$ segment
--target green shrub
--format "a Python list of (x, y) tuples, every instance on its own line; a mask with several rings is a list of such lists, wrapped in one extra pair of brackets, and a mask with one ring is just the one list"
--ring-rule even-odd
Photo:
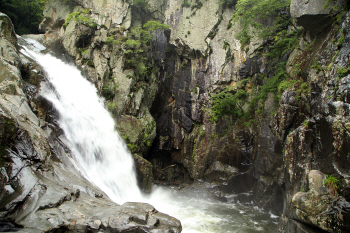
[(116, 84), (115, 83), (112, 87), (110, 84), (106, 83), (105, 83), (102, 88), (102, 92), (101, 93), (104, 98), (108, 101), (111, 101), (115, 96), (115, 94), (117, 87), (120, 85)]
[(223, 91), (211, 97), (212, 101), (213, 99), (212, 113), (210, 118), (212, 122), (214, 122), (218, 120), (221, 116), (227, 115), (232, 116), (236, 118), (242, 116), (244, 113), (242, 106), (243, 107), (244, 103), (247, 98), (247, 94), (243, 89), (233, 90), (232, 88), (228, 87)]
[(97, 25), (95, 20), (90, 18), (89, 14), (91, 13), (90, 10), (91, 9), (82, 9), (81, 11), (77, 11), (69, 14), (65, 21), (65, 22), (63, 25), (64, 28), (66, 28), (68, 24), (69, 24), (71, 20), (75, 20), (78, 23), (80, 23), (90, 27), (95, 28)]
[(324, 185), (328, 187), (329, 189), (330, 194), (335, 197), (338, 195), (337, 191), (338, 191), (340, 184), (340, 180), (339, 180), (335, 177), (334, 177), (331, 175), (326, 175), (327, 178), (324, 181)]

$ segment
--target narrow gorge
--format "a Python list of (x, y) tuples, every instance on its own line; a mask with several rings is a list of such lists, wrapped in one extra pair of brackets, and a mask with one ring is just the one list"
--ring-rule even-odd
[(0, 13), (0, 138), (1, 142), (0, 205), (0, 231), (35, 232), (322, 232), (350, 232), (350, 126), (348, 93), (350, 80), (350, 23), (349, 2), (344, 0), (147, 0), (48, 0), (45, 5), (43, 21), (38, 26), (41, 33), (16, 36), (13, 24), (7, 15)]

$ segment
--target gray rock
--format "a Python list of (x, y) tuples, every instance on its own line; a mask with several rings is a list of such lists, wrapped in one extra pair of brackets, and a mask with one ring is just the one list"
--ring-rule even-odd
[(137, 178), (139, 186), (144, 192), (149, 193), (151, 192), (152, 187), (154, 183), (153, 171), (153, 167), (151, 163), (137, 154), (133, 154), (133, 156), (136, 168), (137, 176)]
[(336, 4), (332, 3), (335, 1), (330, 1), (330, 3), (326, 9), (324, 6), (327, 2), (327, 0), (307, 0), (309, 1), (301, 0), (291, 0), (291, 8), (290, 10), (292, 17), (296, 19), (297, 24), (312, 32), (316, 35), (329, 26), (332, 22), (331, 18), (333, 13), (332, 12), (332, 7), (335, 6), (339, 7), (340, 10), (344, 7), (345, 1), (343, 0), (336, 1)]

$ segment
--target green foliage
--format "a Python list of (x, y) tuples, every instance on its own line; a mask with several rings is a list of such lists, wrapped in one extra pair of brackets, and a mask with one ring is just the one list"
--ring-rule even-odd
[(342, 47), (340, 46), (342, 46), (345, 39), (345, 31), (343, 28), (342, 33), (337, 43), (337, 47), (340, 48)]
[(83, 54), (81, 55), (85, 55), (88, 54), (89, 50), (88, 51), (89, 47), (84, 47), (86, 48), (79, 48), (78, 47), (77, 52)]
[(197, 143), (197, 139), (195, 139), (193, 145), (192, 157), (192, 161), (194, 161), (195, 152), (196, 152)]
[(90, 9), (82, 9), (82, 10), (71, 13), (70, 13), (66, 19), (64, 24), (63, 25), (64, 28), (66, 28), (69, 23), (73, 20), (75, 20), (75, 22), (83, 24), (92, 28), (95, 28), (97, 25), (95, 20), (90, 18)]
[(148, 134), (146, 133), (144, 134), (144, 138), (143, 142), (145, 146), (149, 147), (151, 144), (151, 142)]
[(349, 72), (350, 68), (350, 67), (344, 68), (346, 67), (338, 67), (337, 70), (337, 72), (339, 76), (339, 78), (341, 78), (345, 77), (345, 75)]
[(115, 39), (115, 37), (113, 36), (109, 36), (111, 37), (107, 37), (105, 42), (108, 44), (113, 45), (118, 45), (122, 44), (122, 41)]
[(283, 30), (279, 32), (274, 37), (274, 41), (275, 43), (271, 46), (269, 47), (269, 51), (266, 55), (267, 57), (274, 58), (281, 58), (288, 50), (292, 50), (296, 45), (298, 41), (298, 35), (293, 33), (289, 34), (288, 35), (286, 30)]
[(134, 145), (130, 143), (127, 144), (128, 147), (131, 152), (138, 147), (136, 146), (138, 145)]
[(334, 3), (338, 0), (327, 0), (327, 1), (323, 6), (324, 9), (326, 9), (332, 1)]
[(276, 93), (281, 82), (286, 79), (287, 75), (286, 70), (286, 62), (282, 62), (284, 63), (280, 63), (277, 65), (275, 73), (273, 77), (267, 80), (265, 84), (260, 88), (260, 93), (252, 99), (251, 104), (251, 105), (255, 106), (258, 102), (262, 103), (263, 102), (267, 99), (268, 93), (272, 92), (275, 93)]
[(226, 29), (229, 30), (232, 26), (232, 21), (230, 20), (228, 24)]
[(25, 34), (35, 34), (39, 33), (38, 28), (39, 23), (43, 20), (43, 11), (45, 4), (47, 0), (0, 0), (0, 11), (8, 15), (14, 25), (16, 33), (20, 35)]
[(149, 43), (152, 38), (152, 32), (158, 30), (167, 30), (170, 26), (153, 21), (149, 21), (141, 27), (137, 27), (130, 32), (129, 37), (124, 43), (125, 51), (126, 49), (125, 56), (125, 69), (133, 69), (136, 75), (140, 77), (146, 75), (148, 71), (148, 67), (145, 65), (148, 61), (147, 54), (145, 51), (149, 50)]
[(105, 83), (102, 88), (102, 92), (101, 93), (104, 98), (108, 101), (114, 100), (112, 99), (115, 97), (115, 93), (116, 91), (119, 86), (119, 84), (109, 85), (111, 84)]
[(243, 107), (244, 103), (247, 98), (247, 94), (244, 89), (233, 90), (232, 88), (228, 87), (223, 91), (211, 97), (212, 101), (213, 99), (212, 113), (210, 118), (211, 122), (215, 122), (216, 121), (222, 116), (226, 115), (233, 116), (236, 118), (242, 116), (244, 113), (242, 106)]
[(200, 1), (199, 0), (196, 4), (191, 6), (191, 10), (198, 9), (200, 9), (203, 5), (204, 4)]
[(94, 62), (91, 60), (86, 59), (82, 59), (81, 63), (82, 61), (82, 64), (87, 64), (89, 67), (94, 68), (95, 68)]
[(143, 11), (149, 11), (149, 5), (147, 0), (134, 0), (133, 2), (133, 6), (134, 6)]
[(340, 184), (340, 180), (339, 180), (335, 177), (331, 175), (326, 175), (327, 178), (324, 181), (324, 185), (328, 187), (330, 191), (330, 194), (334, 196), (337, 196), (337, 192), (339, 188)]
[(143, 25), (143, 28), (147, 31), (149, 32), (157, 30), (166, 30), (170, 28), (170, 26), (168, 25), (162, 24), (156, 21), (149, 21)]
[(188, 1), (189, 0), (184, 0), (182, 4), (180, 5), (183, 7), (189, 8), (191, 5)]
[[(290, 4), (290, 0), (263, 0), (265, 1), (257, 0), (238, 0), (236, 6), (236, 12), (233, 14), (232, 19), (234, 21), (241, 21), (241, 32), (238, 33), (236, 37), (240, 40), (242, 45), (241, 49), (243, 49), (245, 45), (249, 44), (251, 37), (252, 37), (249, 31), (251, 27), (260, 31), (260, 36), (265, 37), (272, 34), (279, 28), (286, 24), (287, 19), (280, 19), (283, 18), (279, 16), (279, 12), (284, 9), (288, 8)], [(273, 26), (263, 26), (262, 22), (267, 20), (270, 18), (276, 19)]]
[(117, 104), (113, 102), (108, 102), (107, 107), (109, 112), (113, 114), (112, 115), (118, 114), (117, 113)]

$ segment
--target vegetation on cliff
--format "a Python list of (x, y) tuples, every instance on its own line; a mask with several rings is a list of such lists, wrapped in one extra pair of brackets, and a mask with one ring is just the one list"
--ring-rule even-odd
[[(238, 83), (235, 87), (236, 91), (232, 91), (232, 88), (228, 88), (212, 97), (213, 103), (211, 120), (216, 121), (223, 116), (233, 116), (234, 119), (241, 119), (246, 126), (252, 120), (252, 116), (262, 113), (263, 104), (270, 92), (274, 93), (278, 102), (282, 90), (286, 90), (286, 82), (280, 89), (279, 86), (287, 77), (286, 68), (286, 62), (280, 59), (286, 54), (290, 52), (295, 46), (298, 41), (300, 34), (296, 28), (294, 28), (290, 17), (286, 13), (289, 9), (290, 0), (279, 1), (277, 0), (261, 1), (253, 0), (239, 0), (235, 6), (236, 10), (232, 17), (232, 21), (241, 21), (241, 30), (236, 36), (241, 42), (241, 50), (249, 49), (248, 45), (253, 35), (253, 28), (255, 34), (258, 33), (258, 36), (269, 41), (257, 51), (260, 55), (266, 58), (269, 72), (260, 74), (257, 81), (253, 81), (254, 77), (250, 77)], [(247, 84), (253, 87), (254, 92), (248, 93), (246, 89)], [(288, 27), (292, 27), (295, 29), (287, 31)], [(243, 104), (248, 104), (247, 108), (243, 108)], [(267, 23), (272, 20), (273, 23)]]

